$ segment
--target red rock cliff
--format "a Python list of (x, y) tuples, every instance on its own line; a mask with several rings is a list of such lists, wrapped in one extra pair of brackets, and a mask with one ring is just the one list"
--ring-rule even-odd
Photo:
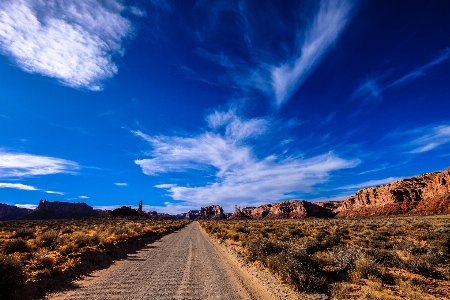
[(429, 173), (414, 177), (396, 181), (382, 186), (360, 189), (355, 195), (345, 199), (341, 206), (335, 209), (338, 217), (348, 217), (371, 216), (384, 215), (407, 214), (424, 214), (443, 213), (450, 212), (449, 200), (450, 188), (450, 168), (440, 172)]
[(333, 217), (333, 213), (328, 209), (324, 207), (308, 201), (298, 200), (292, 200), (279, 203), (271, 204), (265, 204), (255, 208), (244, 208), (242, 211), (253, 219), (300, 219), (310, 217), (316, 217), (320, 218), (327, 217)]

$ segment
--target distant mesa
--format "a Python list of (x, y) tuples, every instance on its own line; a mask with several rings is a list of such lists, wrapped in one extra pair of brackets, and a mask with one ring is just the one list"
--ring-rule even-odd
[(10, 205), (6, 204), (0, 203), (0, 221), (5, 221), (17, 219), (32, 212), (33, 210)]
[(450, 168), (446, 170), (438, 172), (428, 173), (418, 176), (393, 182), (382, 186), (360, 189), (355, 195), (345, 199), (341, 205), (334, 210), (338, 217), (354, 217), (383, 216), (404, 214), (409, 215), (431, 214), (444, 213), (450, 213)]
[(18, 219), (25, 220), (40, 220), (59, 219), (63, 219), (80, 218), (98, 216), (100, 213), (96, 211), (90, 206), (83, 202), (75, 203), (64, 202), (56, 201), (53, 202), (41, 199), (38, 207), (34, 210), (28, 214), (22, 216)]

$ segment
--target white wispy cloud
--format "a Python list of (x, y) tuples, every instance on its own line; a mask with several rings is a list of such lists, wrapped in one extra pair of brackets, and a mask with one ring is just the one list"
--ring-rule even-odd
[[(194, 35), (201, 41), (201, 45), (195, 53), (223, 67), (226, 75), (218, 77), (222, 84), (238, 89), (244, 93), (252, 93), (256, 91), (265, 95), (271, 99), (277, 108), (284, 104), (309, 76), (333, 44), (338, 40), (352, 16), (353, 1), (349, 0), (323, 1), (310, 2), (318, 8), (310, 10), (314, 12), (305, 18), (306, 11), (310, 11), (308, 5), (293, 5), (293, 20), (287, 20), (277, 10), (276, 5), (265, 3), (270, 11), (270, 18), (265, 14), (259, 14), (257, 9), (252, 7), (253, 4), (241, 2), (237, 5), (230, 3), (216, 2), (206, 8), (209, 22), (205, 25), (206, 31), (195, 31)], [(223, 30), (218, 21), (222, 15), (228, 15), (233, 14), (237, 23), (229, 26), (235, 26), (229, 29), (228, 34), (232, 31), (235, 36), (235, 43), (240, 42), (239, 54), (234, 53), (234, 49), (229, 49), (219, 41), (215, 40), (211, 43), (211, 37), (218, 37), (216, 30)], [(215, 79), (204, 75), (204, 72), (195, 72), (201, 81), (210, 82)], [(216, 41), (222, 47), (211, 47)], [(276, 28), (277, 35), (269, 35)], [(273, 48), (274, 43), (279, 43), (280, 47)]]
[[(19, 67), (28, 72), (40, 74), (58, 79), (64, 85), (77, 88), (85, 88), (96, 91), (102, 89), (102, 80), (114, 76), (118, 71), (118, 67), (113, 61), (113, 55), (123, 55), (124, 51), (122, 44), (124, 39), (132, 33), (132, 23), (120, 14), (126, 9), (118, 0), (103, 1), (95, 0), (87, 0), (73, 1), (69, 0), (49, 1), (19, 0), (5, 0), (0, 3), (0, 49), (2, 53), (10, 57)], [(130, 8), (133, 14), (144, 14), (138, 8)]]
[(45, 193), (51, 194), (66, 195), (62, 192), (60, 192), (48, 190), (44, 192), (47, 192)]
[(285, 62), (279, 66), (273, 67), (271, 71), (272, 84), (275, 95), (275, 103), (279, 106), (285, 103), (304, 81), (318, 63), (329, 48), (340, 36), (349, 20), (352, 7), (351, 1), (322, 1), (319, 10), (314, 18), (311, 25), (303, 33), (304, 39), (301, 43), (300, 52), (294, 57)]
[(441, 55), (432, 61), (416, 69), (411, 71), (403, 76), (392, 83), (389, 87), (397, 85), (414, 79), (418, 77), (420, 77), (426, 75), (425, 71), (426, 71), (432, 67), (441, 63), (445, 61), (450, 58), (450, 48), (446, 48)]
[(22, 208), (33, 209), (37, 208), (37, 205), (33, 204), (15, 204), (15, 206)]
[[(167, 136), (149, 136), (140, 131), (131, 131), (137, 136), (148, 142), (153, 149), (145, 154), (151, 157), (134, 161), (142, 168), (144, 174), (153, 176), (170, 172), (185, 172), (193, 169), (203, 171), (213, 178), (212, 182), (195, 187), (169, 183), (156, 185), (156, 187), (166, 189), (173, 199), (185, 201), (180, 205), (205, 205), (218, 203), (230, 208), (235, 204), (275, 201), (282, 199), (290, 198), (299, 193), (311, 191), (315, 185), (326, 182), (331, 172), (342, 169), (355, 167), (360, 161), (356, 159), (348, 160), (341, 158), (332, 152), (308, 158), (273, 154), (260, 158), (255, 155), (253, 147), (248, 144), (249, 139), (257, 137), (264, 139), (266, 130), (270, 126), (267, 120), (259, 119), (242, 120), (231, 110), (227, 112), (215, 112), (206, 118), (211, 130), (199, 135), (191, 137)], [(262, 128), (256, 124), (263, 124)]]
[(91, 197), (85, 196), (78, 196), (79, 199), (87, 199)]
[(409, 142), (409, 146), (413, 148), (410, 152), (413, 153), (421, 153), (430, 151), (449, 143), (450, 143), (450, 125), (430, 125), (406, 132), (405, 134), (413, 136), (413, 139)]
[(45, 175), (61, 173), (73, 173), (81, 167), (75, 162), (58, 158), (22, 153), (14, 153), (4, 152), (0, 150), (0, 177), (23, 177), (41, 175)]
[(353, 99), (358, 98), (362, 98), (363, 100), (374, 99), (380, 101), (383, 97), (382, 92), (395, 86), (403, 84), (413, 80), (419, 77), (425, 76), (427, 71), (433, 67), (439, 64), (444, 62), (450, 58), (450, 48), (447, 48), (436, 58), (430, 62), (423, 65), (415, 69), (410, 71), (399, 78), (390, 83), (386, 83), (385, 77), (393, 71), (386, 72), (383, 76), (371, 77), (363, 81), (363, 82), (354, 92), (351, 97)]
[(40, 190), (32, 186), (26, 185), (19, 183), (0, 183), (0, 188), (9, 188), (23, 190), (33, 191), (38, 190)]
[(115, 185), (120, 186), (126, 186), (129, 184), (125, 183), (117, 182), (119, 183), (114, 183)]

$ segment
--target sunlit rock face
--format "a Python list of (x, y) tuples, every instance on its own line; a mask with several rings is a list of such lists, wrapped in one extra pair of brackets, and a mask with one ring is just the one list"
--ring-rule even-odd
[(381, 186), (361, 189), (355, 195), (345, 199), (341, 206), (335, 209), (338, 217), (351, 217), (406, 214), (423, 214), (446, 213), (450, 212), (449, 200), (450, 194), (450, 168), (440, 172), (429, 173), (414, 177), (397, 181)]
[(301, 200), (290, 200), (279, 203), (271, 204), (266, 204), (259, 206), (255, 208), (245, 208), (241, 211), (253, 219), (261, 220), (262, 219), (301, 219), (310, 217), (325, 218), (334, 216), (332, 210), (327, 207), (319, 205), (315, 203), (307, 201)]
[(217, 220), (222, 220), (227, 218), (224, 213), (222, 207), (218, 205), (210, 205), (212, 206), (201, 207), (197, 219), (202, 220), (210, 220), (208, 219)]

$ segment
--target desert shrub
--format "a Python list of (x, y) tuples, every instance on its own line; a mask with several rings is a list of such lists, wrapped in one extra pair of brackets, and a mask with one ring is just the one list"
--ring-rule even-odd
[(87, 246), (91, 246), (99, 244), (100, 240), (100, 238), (97, 234), (91, 235), (79, 232), (75, 234), (74, 234), (72, 239), (74, 244), (79, 248), (81, 248)]
[(323, 247), (326, 248), (330, 248), (334, 246), (338, 245), (342, 243), (340, 236), (335, 234), (330, 234), (332, 235), (328, 235), (322, 242)]
[(75, 251), (75, 246), (73, 244), (69, 243), (70, 244), (66, 244), (59, 247), (58, 250), (62, 255), (67, 255)]
[(31, 237), (31, 238), (35, 236), (35, 230), (31, 228), (20, 228), (14, 233), (12, 237), (17, 238), (22, 238)]
[(384, 266), (389, 267), (401, 267), (402, 263), (402, 261), (396, 252), (380, 249), (368, 249), (364, 252), (369, 256), (377, 263)]
[(240, 236), (238, 235), (240, 234), (234, 234), (233, 233), (232, 238), (234, 241), (239, 241)]
[(289, 251), (285, 251), (275, 255), (270, 256), (268, 259), (268, 267), (278, 273), (283, 281), (294, 286), (298, 291), (307, 292), (317, 292), (324, 291), (326, 286), (326, 280), (324, 276), (322, 276), (320, 269), (316, 261), (312, 260), (310, 256), (303, 250), (294, 250), (290, 249)]
[(114, 234), (119, 235), (126, 234), (130, 231), (129, 230), (126, 225), (122, 224), (116, 224), (115, 226), (110, 229), (109, 234)]
[(361, 279), (376, 278), (380, 278), (382, 274), (381, 273), (379, 265), (371, 258), (367, 256), (363, 255), (355, 262), (355, 264), (354, 269), (349, 272), (350, 278), (351, 276), (352, 281), (357, 282)]
[(300, 238), (304, 236), (304, 232), (301, 229), (295, 228), (291, 229), (288, 232), (289, 235), (294, 238)]
[(17, 289), (21, 287), (25, 282), (26, 277), (25, 275), (23, 266), (21, 262), (14, 258), (9, 256), (0, 254), (0, 299), (7, 299), (11, 298)]
[(10, 254), (16, 252), (22, 253), (29, 252), (30, 252), (30, 249), (28, 245), (25, 240), (19, 239), (14, 239), (7, 242), (4, 247), (4, 251), (6, 254)]
[(69, 258), (67, 262), (65, 264), (65, 269), (77, 269), (81, 264), (81, 258), (79, 257), (77, 258)]
[(254, 239), (249, 241), (248, 246), (247, 257), (250, 261), (254, 261), (259, 260), (266, 264), (266, 258), (271, 255), (280, 253), (283, 249), (279, 244), (272, 242), (267, 239)]
[(341, 282), (336, 282), (331, 285), (330, 292), (331, 299), (335, 300), (346, 299), (348, 298), (350, 293), (352, 292), (352, 288), (350, 284), (349, 283)]
[(236, 228), (236, 232), (244, 233), (245, 234), (249, 234), (250, 232), (248, 229), (243, 226), (239, 226), (237, 227)]
[(309, 240), (303, 244), (303, 246), (305, 250), (308, 254), (313, 254), (321, 249), (321, 245), (319, 241), (315, 239), (311, 240)]
[(320, 242), (321, 241), (325, 239), (329, 234), (328, 232), (322, 229), (321, 229), (314, 235), (316, 236), (314, 236), (316, 240)]
[(347, 270), (351, 269), (355, 266), (355, 262), (360, 259), (363, 254), (363, 250), (352, 245), (344, 244), (345, 245), (340, 245), (333, 247), (329, 253), (331, 257), (337, 266), (343, 270)]
[(65, 226), (65, 227), (61, 229), (61, 233), (63, 234), (72, 233), (73, 231), (73, 229), (69, 226)]
[(432, 277), (436, 278), (440, 276), (440, 273), (433, 267), (434, 263), (434, 259), (432, 256), (428, 255), (420, 255), (416, 256), (413, 256), (407, 260), (403, 262), (403, 264), (404, 268), (416, 274), (422, 275), (428, 277)]
[(421, 288), (409, 280), (404, 281), (402, 280), (397, 280), (396, 284), (400, 287), (404, 295), (410, 300), (419, 300), (432, 299), (436, 299), (433, 297), (431, 297), (422, 291)]
[(54, 266), (56, 261), (54, 260), (56, 259), (49, 255), (45, 255), (41, 257), (40, 257), (38, 261), (38, 262), (41, 266), (45, 268), (50, 269)]
[(56, 231), (52, 230), (48, 231), (47, 231), (41, 234), (37, 237), (37, 244), (42, 247), (48, 247), (52, 248), (55, 247), (58, 241), (58, 234)]

